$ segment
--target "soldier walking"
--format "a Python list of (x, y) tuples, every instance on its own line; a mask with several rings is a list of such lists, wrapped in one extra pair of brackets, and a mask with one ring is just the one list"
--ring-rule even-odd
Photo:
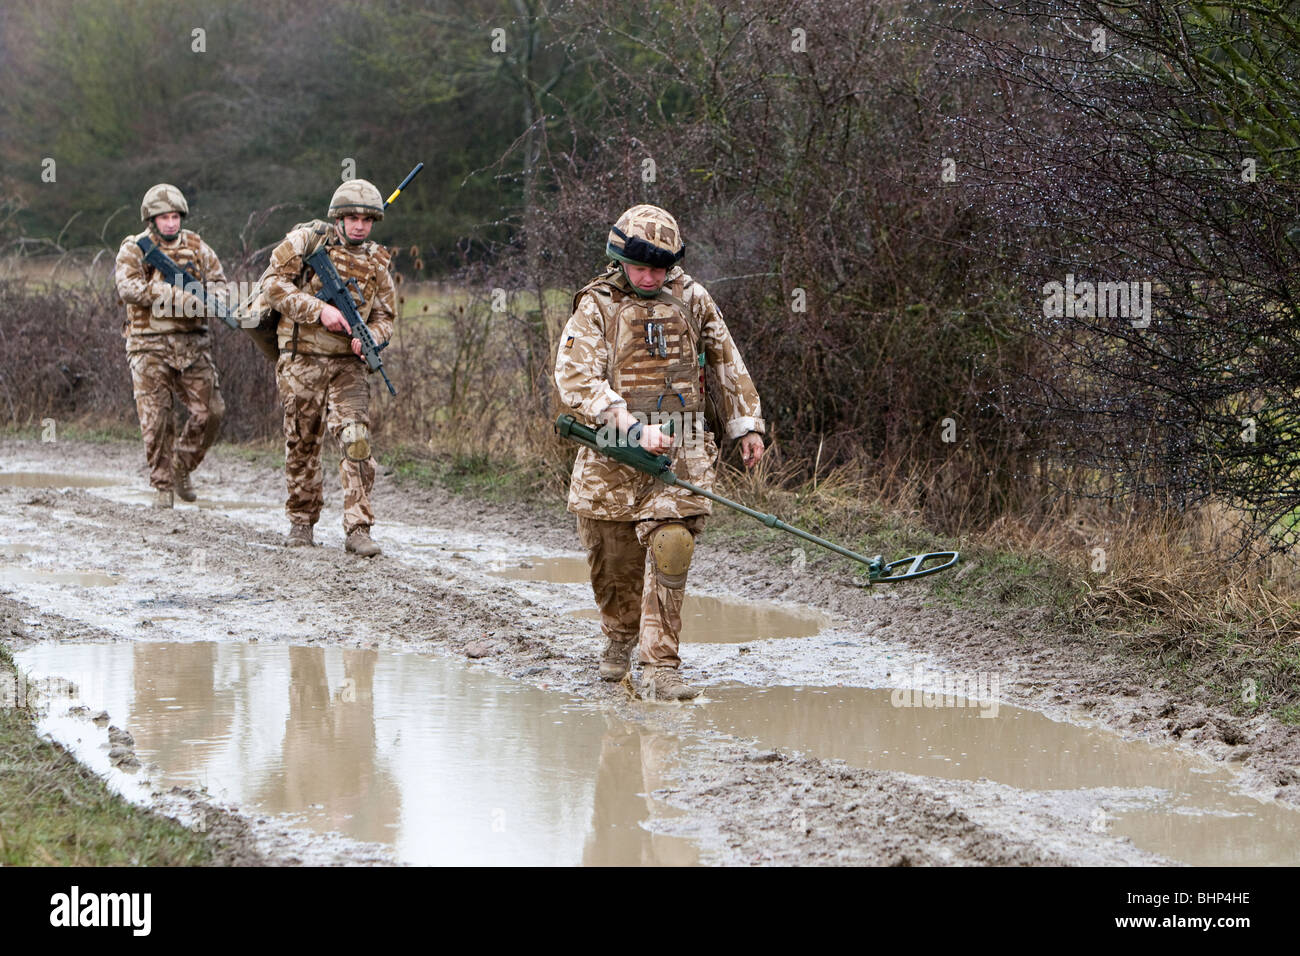
[[(739, 440), (744, 464), (752, 467), (764, 453), (759, 395), (719, 311), (707, 291), (680, 268), (685, 248), (676, 220), (659, 206), (637, 205), (623, 213), (609, 232), (606, 251), (612, 260), (602, 274), (578, 292), (558, 352), (554, 374), (562, 402), (576, 418), (637, 443), (650, 452), (671, 454), (675, 474), (711, 492), (717, 447), (704, 421), (706, 368), (715, 373), (719, 394), (710, 397), (719, 404), (728, 437)], [(678, 653), (682, 603), (695, 540), (712, 508), (709, 501), (583, 447), (573, 469), (567, 509), (576, 514), (579, 537), (588, 554), (593, 590), (607, 644), (599, 668), (602, 679), (616, 682), (628, 674), (632, 652), (637, 649), (647, 695), (663, 700), (689, 700), (700, 692), (682, 680)], [(676, 427), (671, 435), (661, 422), (668, 415)]]
[[(226, 280), (218, 257), (196, 232), (181, 228), (182, 218), (188, 214), (187, 200), (177, 187), (163, 183), (148, 189), (141, 206), (141, 220), (148, 226), (144, 232), (124, 238), (116, 258), (115, 281), (119, 300), (127, 306), (123, 333), (156, 508), (173, 508), (174, 494), (186, 501), (197, 500), (190, 477), (214, 441), (225, 411), (211, 350), (206, 305), (196, 307), (200, 297), (167, 281), (145, 259), (138, 242), (147, 237), (168, 257), (204, 285), (219, 298)], [(187, 407), (188, 419), (177, 438), (173, 418), (173, 395)]]
[(377, 188), (366, 180), (349, 180), (336, 189), (327, 212), (331, 223), (315, 222), (296, 228), (274, 249), (264, 282), (267, 301), (281, 315), (276, 330), (280, 354), (276, 368), (286, 444), (287, 513), (291, 524), (287, 546), (310, 546), (323, 503), (322, 442), (326, 428), (341, 450), (340, 475), (344, 497), (345, 549), (366, 558), (382, 553), (369, 535), (374, 519), (370, 499), (377, 468), (370, 447), (368, 369), (361, 355), (361, 347), (340, 310), (316, 297), (322, 282), (303, 260), (323, 245), (342, 281), (355, 280), (358, 310), (380, 346), (391, 337), (395, 319), (395, 286), (389, 269), (390, 255), (384, 247), (367, 239), (375, 223), (384, 217), (384, 201)]

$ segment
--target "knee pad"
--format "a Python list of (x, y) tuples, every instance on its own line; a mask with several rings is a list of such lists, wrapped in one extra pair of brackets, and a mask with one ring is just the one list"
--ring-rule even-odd
[(694, 536), (683, 523), (669, 522), (652, 532), (649, 539), (649, 548), (660, 582), (670, 588), (684, 588), (687, 573), (693, 556)]
[(364, 462), (369, 460), (371, 456), (370, 436), (367, 424), (349, 421), (344, 423), (340, 436), (340, 440), (345, 456), (350, 460), (356, 462)]

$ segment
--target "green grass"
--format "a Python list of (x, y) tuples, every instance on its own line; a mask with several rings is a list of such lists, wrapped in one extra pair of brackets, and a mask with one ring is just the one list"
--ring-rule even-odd
[(1274, 713), (1278, 720), (1285, 724), (1294, 725), (1300, 725), (1300, 704), (1293, 704), (1276, 709)]
[[(140, 432), (137, 426), (124, 424), (86, 425), (56, 421), (56, 440), (80, 441), (95, 444), (106, 444), (140, 439)], [(42, 425), (10, 425), (0, 426), (0, 437), (41, 440), (43, 433)]]
[(250, 444), (219, 443), (214, 447), (221, 455), (250, 463), (259, 467), (282, 468), (285, 460), (283, 443), (266, 442)]
[(378, 459), (383, 466), (392, 470), (399, 481), (422, 487), (442, 487), (456, 494), (480, 497), (491, 502), (524, 501), (534, 504), (543, 503), (536, 493), (538, 475), (534, 471), (514, 462), (498, 460), (486, 455), (436, 454), (400, 446), (393, 450), (379, 454)]
[[(35, 713), (26, 707), (0, 706), (0, 865), (31, 866), (204, 865), (212, 862), (212, 850), (206, 838), (160, 815), (134, 806), (111, 792), (103, 782), (60, 747), (39, 739), (34, 728)], [(15, 671), (12, 655), (0, 645), (0, 675), (8, 681)]]

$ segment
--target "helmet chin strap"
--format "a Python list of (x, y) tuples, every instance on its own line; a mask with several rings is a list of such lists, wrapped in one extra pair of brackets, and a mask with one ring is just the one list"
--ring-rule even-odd
[(166, 242), (171, 242), (176, 240), (179, 236), (181, 230), (179, 226), (176, 232), (171, 234), (164, 233), (158, 226), (157, 221), (157, 217), (153, 217), (150, 222), (151, 226), (158, 236)]
[(336, 222), (336, 230), (342, 240), (349, 245), (354, 246), (358, 246), (365, 242), (365, 238), (357, 239), (352, 239), (347, 233), (341, 217)]
[(630, 276), (627, 272), (626, 263), (620, 262), (620, 268), (627, 283), (637, 295), (643, 298), (655, 298), (663, 288), (663, 283), (661, 283), (652, 290), (649, 291), (642, 289), (633, 282)]

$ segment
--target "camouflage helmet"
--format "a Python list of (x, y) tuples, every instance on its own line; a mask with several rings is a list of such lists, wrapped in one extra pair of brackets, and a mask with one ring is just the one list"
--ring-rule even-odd
[(160, 183), (150, 188), (143, 197), (141, 208), (141, 222), (149, 223), (156, 215), (172, 212), (177, 212), (183, 217), (188, 214), (188, 205), (182, 192), (175, 186), (165, 183)]
[(641, 203), (629, 209), (620, 216), (608, 235), (606, 253), (621, 262), (658, 268), (670, 268), (684, 257), (685, 245), (675, 218), (660, 207)]
[(383, 219), (384, 209), (384, 200), (378, 189), (371, 182), (361, 179), (353, 179), (342, 183), (336, 190), (331, 200), (327, 217), (336, 220), (348, 215), (357, 215), (368, 216), (377, 221)]

